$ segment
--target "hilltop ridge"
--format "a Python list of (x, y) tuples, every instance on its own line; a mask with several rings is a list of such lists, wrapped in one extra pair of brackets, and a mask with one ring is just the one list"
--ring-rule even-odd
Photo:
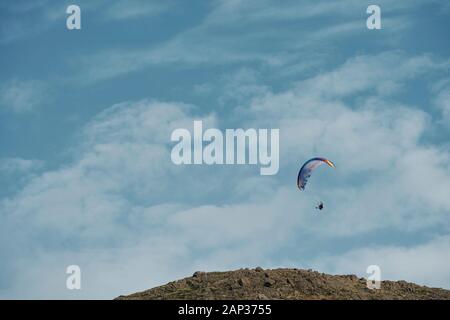
[(367, 288), (366, 279), (360, 278), (355, 275), (330, 275), (311, 270), (295, 269), (271, 269), (265, 270), (259, 267), (254, 269), (244, 269), (222, 272), (195, 272), (193, 276), (170, 282), (165, 285), (128, 295), (120, 295), (117, 299), (151, 300), (184, 299), (202, 300), (211, 299), (263, 300), (268, 299), (300, 299), (304, 300), (327, 299), (355, 299), (359, 300), (378, 299), (450, 299), (450, 291), (438, 288), (431, 288), (404, 281), (382, 281), (380, 290), (371, 290)]

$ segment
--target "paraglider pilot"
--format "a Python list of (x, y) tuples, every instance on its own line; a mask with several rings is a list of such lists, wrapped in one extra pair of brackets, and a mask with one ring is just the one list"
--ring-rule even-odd
[[(316, 157), (311, 159), (304, 163), (299, 172), (297, 178), (297, 185), (300, 190), (305, 190), (305, 186), (313, 171), (322, 164), (324, 163), (328, 165), (330, 167), (335, 168), (335, 167), (334, 163), (329, 160), (325, 158), (320, 157)], [(323, 210), (324, 206), (322, 201), (321, 200), (315, 208), (319, 210)]]
[(324, 207), (323, 203), (321, 200), (315, 208), (319, 210), (322, 210)]

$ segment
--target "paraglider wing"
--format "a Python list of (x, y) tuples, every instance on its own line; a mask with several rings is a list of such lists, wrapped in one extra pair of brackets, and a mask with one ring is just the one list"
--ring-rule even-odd
[(322, 164), (325, 163), (331, 167), (333, 168), (335, 167), (333, 163), (331, 161), (324, 158), (317, 157), (311, 159), (304, 163), (300, 170), (298, 174), (297, 183), (297, 185), (300, 190), (304, 190), (307, 182), (311, 175), (312, 171), (313, 171)]

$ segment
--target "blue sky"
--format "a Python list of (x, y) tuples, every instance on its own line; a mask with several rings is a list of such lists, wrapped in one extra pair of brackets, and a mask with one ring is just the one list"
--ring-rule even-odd
[[(0, 183), (0, 298), (108, 298), (153, 287), (201, 270), (212, 271), (254, 266), (313, 268), (322, 272), (365, 275), (367, 265), (378, 264), (385, 279), (402, 279), (426, 285), (450, 288), (450, 166), (449, 133), (450, 115), (450, 46), (448, 38), (450, 8), (447, 1), (378, 1), (382, 15), (382, 30), (366, 29), (366, 7), (373, 3), (359, 0), (327, 1), (217, 1), (3, 1), (0, 5)], [(222, 128), (280, 128), (280, 172), (274, 176), (261, 176), (255, 166), (175, 166), (170, 159), (170, 133), (177, 128), (191, 128), (193, 120), (203, 120), (208, 126)], [(317, 155), (329, 157), (337, 164), (337, 171), (318, 170), (308, 185), (308, 192), (300, 193), (295, 186), (296, 175), (302, 161)], [(77, 263), (82, 269), (82, 291), (66, 290), (66, 266)], [(81, 7), (82, 30), (66, 30), (66, 7), (74, 2)], [(327, 208), (319, 215), (313, 210), (316, 200), (323, 199)]]

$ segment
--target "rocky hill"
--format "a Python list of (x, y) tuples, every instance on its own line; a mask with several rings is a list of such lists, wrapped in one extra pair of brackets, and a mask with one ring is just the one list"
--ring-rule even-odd
[(382, 281), (380, 290), (371, 290), (367, 288), (365, 279), (352, 275), (330, 275), (310, 270), (292, 269), (280, 269), (264, 270), (260, 268), (254, 269), (243, 269), (225, 272), (197, 272), (192, 276), (141, 292), (119, 297), (116, 299), (136, 299), (140, 300), (153, 299), (236, 299), (260, 300), (269, 299), (446, 299), (450, 299), (450, 291), (437, 288), (431, 288), (402, 281)]

